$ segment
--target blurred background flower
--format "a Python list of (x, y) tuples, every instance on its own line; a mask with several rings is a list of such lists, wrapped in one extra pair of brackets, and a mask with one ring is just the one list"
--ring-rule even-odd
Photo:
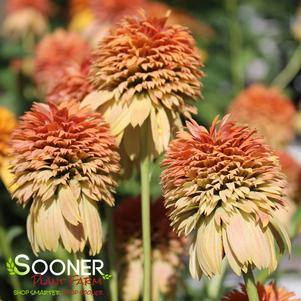
[[(125, 199), (116, 210), (114, 218), (116, 225), (116, 237), (118, 253), (118, 260), (122, 300), (127, 301), (138, 301), (142, 293), (143, 263), (142, 237), (141, 224), (141, 202), (140, 197)], [(152, 257), (152, 301), (160, 301), (160, 294), (167, 298), (174, 298), (176, 291), (182, 271), (183, 266), (181, 258), (186, 252), (183, 238), (179, 238), (169, 225), (169, 221), (163, 203), (162, 197), (152, 203), (151, 209)]]
[(275, 88), (270, 88), (255, 84), (249, 87), (238, 95), (231, 104), (229, 111), (233, 119), (241, 124), (245, 124), (257, 130), (264, 137), (266, 142), (272, 147), (276, 149), (283, 149), (291, 142), (294, 136), (294, 120), (295, 108), (289, 98), (288, 98)]
[(53, 33), (49, 34), (43, 38), (37, 46), (34, 64), (35, 68), (34, 76), (38, 87), (47, 92), (49, 92), (58, 82), (62, 80), (62, 76), (64, 76), (65, 68), (73, 64), (81, 65), (87, 60), (90, 54), (88, 44), (85, 40), (75, 33), (66, 32), (65, 30), (59, 29)]

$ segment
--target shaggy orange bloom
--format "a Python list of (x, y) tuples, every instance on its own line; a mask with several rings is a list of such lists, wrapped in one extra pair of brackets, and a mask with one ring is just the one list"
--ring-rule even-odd
[(4, 158), (6, 158), (9, 154), (9, 144), (10, 136), (16, 125), (17, 124), (15, 115), (10, 111), (4, 107), (0, 107), (0, 167)]
[(280, 93), (280, 91), (276, 88), (268, 88), (262, 85), (255, 84), (242, 91), (233, 102), (229, 110), (233, 119), (240, 123), (249, 125), (251, 128), (255, 128), (259, 133), (263, 135), (268, 144), (277, 149), (282, 148), (290, 142), (294, 135), (293, 124), (296, 111), (290, 99)]
[[(116, 225), (117, 245), (120, 259), (119, 264), (122, 295), (124, 301), (137, 301), (142, 292), (143, 268), (143, 254), (141, 224), (141, 202), (140, 198), (126, 200), (116, 209), (114, 218)], [(181, 274), (181, 266), (182, 268), (181, 257), (185, 252), (184, 241), (175, 234), (169, 225), (162, 199), (159, 199), (151, 205), (152, 260), (152, 301), (158, 301), (160, 294), (171, 297), (175, 293), (177, 282)]]
[(9, 170), (9, 164), (11, 152), (10, 147), (10, 137), (17, 124), (16, 117), (14, 113), (5, 108), (0, 106), (0, 177), (2, 181), (5, 185), (8, 190), (10, 190), (10, 184), (12, 180), (12, 176)]
[[(260, 301), (300, 301), (300, 299), (297, 299), (295, 293), (287, 291), (286, 289), (282, 288), (277, 288), (275, 282), (272, 282), (268, 285), (257, 284), (257, 288), (258, 292)], [(224, 297), (223, 297), (221, 301), (247, 301), (249, 300), (247, 295), (246, 290), (244, 285), (241, 285), (241, 289), (239, 290), (234, 290), (228, 294)]]
[(288, 183), (288, 196), (297, 203), (301, 201), (301, 167), (300, 165), (289, 153), (285, 152), (279, 152), (278, 155), (280, 159), (280, 163), (282, 168), (282, 170), (287, 177)]
[(147, 149), (146, 153), (155, 157), (166, 149), (173, 131), (181, 127), (180, 115), (190, 118), (192, 113), (197, 111), (188, 101), (197, 100), (201, 97), (199, 80), (204, 75), (200, 70), (201, 64), (195, 43), (188, 30), (180, 26), (166, 26), (167, 18), (148, 18), (144, 16), (124, 18), (99, 44), (93, 55), (90, 76), (93, 85), (98, 91), (91, 94), (83, 101), (83, 105), (88, 105), (104, 114), (118, 140), (121, 144), (121, 150), (133, 161), (141, 156), (140, 149), (141, 139), (145, 140), (144, 144)]
[(64, 67), (76, 64), (80, 65), (86, 61), (90, 54), (89, 44), (85, 40), (75, 33), (70, 33), (60, 29), (53, 33), (49, 34), (43, 38), (37, 47), (34, 65), (35, 65), (35, 79), (38, 85), (48, 92), (59, 82), (64, 74)]
[(223, 258), (227, 258), (232, 269), (239, 275), (242, 271), (246, 272), (249, 266), (256, 267), (260, 269), (267, 268), (271, 271), (275, 270), (277, 263), (274, 243), (275, 239), (282, 254), (286, 245), (290, 251), (290, 241), (284, 228), (275, 216), (275, 211), (285, 205), (283, 199), (283, 190), (287, 183), (279, 165), (278, 159), (256, 134), (255, 130), (239, 126), (229, 120), (227, 116), (222, 119), (218, 128), (219, 118), (215, 119), (209, 131), (195, 122), (189, 122), (187, 126), (188, 132), (180, 131), (175, 139), (170, 145), (162, 165), (166, 167), (161, 176), (162, 188), (166, 207), (169, 211), (171, 224), (178, 233), (187, 236), (191, 233), (193, 239), (190, 249), (190, 271), (193, 277), (199, 279), (203, 273), (210, 277), (220, 272)]
[(79, 109), (78, 104), (68, 103), (59, 107), (54, 104), (36, 104), (22, 118), (12, 137), (13, 145), (13, 151), (15, 159), (12, 163), (15, 182), (18, 186), (14, 193), (19, 203), (24, 206), (31, 201), (30, 213), (27, 220), (27, 232), (34, 252), (37, 253), (42, 250), (56, 251), (60, 243), (69, 252), (83, 251), (85, 245), (89, 243), (92, 256), (100, 252), (102, 244), (102, 232), (100, 219), (97, 206), (98, 201), (103, 200), (110, 206), (114, 205), (114, 199), (112, 195), (117, 184), (114, 179), (119, 170), (119, 156), (116, 149), (115, 140), (109, 131), (109, 127), (99, 113), (92, 113), (86, 109)]
[(92, 91), (92, 87), (88, 80), (88, 76), (89, 64), (86, 62), (80, 66), (80, 65), (76, 64), (63, 68), (62, 72), (62, 76), (58, 82), (49, 92), (46, 97), (47, 101), (52, 102), (58, 103), (67, 102), (71, 100), (80, 102)]
[(6, 9), (8, 14), (14, 13), (21, 10), (30, 8), (35, 10), (42, 14), (42, 15), (47, 16), (50, 14), (51, 10), (51, 5), (49, 1), (47, 0), (8, 0), (6, 3)]

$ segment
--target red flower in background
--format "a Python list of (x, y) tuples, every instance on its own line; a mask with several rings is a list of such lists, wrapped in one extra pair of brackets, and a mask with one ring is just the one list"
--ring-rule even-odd
[(266, 142), (276, 149), (280, 149), (287, 145), (290, 142), (294, 135), (293, 125), (295, 113), (295, 109), (293, 104), (289, 98), (284, 95), (276, 88), (270, 88), (260, 85), (255, 84), (242, 91), (233, 102), (230, 107), (229, 111), (231, 114), (231, 118), (242, 124), (247, 124), (249, 127), (254, 128), (265, 138)]
[(88, 62), (85, 62), (81, 65), (75, 64), (65, 67), (62, 71), (62, 75), (60, 79), (57, 83), (49, 92), (46, 97), (46, 100), (50, 102), (60, 103), (65, 102), (72, 100), (80, 102), (84, 99), (84, 97), (92, 91), (92, 86), (88, 80), (89, 64)]
[(81, 65), (86, 61), (90, 54), (90, 49), (88, 44), (82, 37), (75, 33), (66, 32), (65, 30), (59, 29), (53, 33), (46, 35), (37, 46), (35, 59), (34, 63), (35, 67), (35, 79), (38, 85), (43, 89), (48, 92), (58, 83), (66, 72), (64, 68), (75, 65), (73, 64)]
[[(140, 197), (132, 199), (131, 198), (124, 201), (116, 208), (115, 213), (114, 220), (116, 224), (116, 238), (119, 255), (119, 265), (122, 295), (124, 301), (137, 301), (142, 291), (143, 267), (143, 256), (141, 224), (141, 202)], [(163, 203), (163, 199), (159, 199), (151, 204), (151, 210), (152, 258), (153, 281), (152, 279), (152, 300), (156, 301), (159, 300), (159, 294), (170, 296), (174, 294), (182, 265), (181, 258), (185, 253), (184, 240), (178, 237), (169, 225), (169, 221)]]

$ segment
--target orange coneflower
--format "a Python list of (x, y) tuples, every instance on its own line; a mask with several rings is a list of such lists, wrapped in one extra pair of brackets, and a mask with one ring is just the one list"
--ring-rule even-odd
[(89, 51), (90, 51), (88, 43), (76, 33), (70, 33), (60, 29), (44, 37), (42, 41), (37, 45), (36, 54), (34, 65), (35, 65), (35, 77), (37, 84), (48, 92), (61, 80), (61, 77), (64, 73), (64, 67), (76, 64), (80, 65), (86, 61), (90, 54)]
[(262, 85), (255, 84), (241, 92), (231, 105), (229, 110), (233, 119), (240, 123), (249, 125), (251, 128), (255, 128), (259, 133), (263, 135), (267, 143), (274, 148), (279, 149), (287, 145), (293, 137), (294, 133), (293, 129), (295, 110), (293, 103), (276, 88), (269, 88)]
[(238, 274), (245, 273), (249, 267), (268, 268), (271, 272), (277, 267), (274, 243), (275, 239), (282, 253), (285, 246), (290, 250), (290, 242), (287, 234), (283, 226), (275, 216), (275, 211), (279, 208), (284, 207), (283, 190), (286, 185), (285, 176), (281, 173), (281, 169), (278, 159), (256, 134), (255, 130), (239, 126), (228, 120), (229, 116), (223, 118), (218, 128), (219, 118), (215, 119), (209, 131), (195, 122), (187, 123), (188, 132), (184, 131), (179, 132), (176, 139), (171, 143), (163, 163), (166, 168), (163, 172), (161, 178), (165, 204), (170, 213), (171, 224), (178, 233), (186, 235), (192, 233), (192, 244), (190, 248), (190, 270), (193, 277), (199, 279), (203, 273), (210, 277), (220, 272), (223, 257), (227, 258), (232, 269)]
[(16, 116), (11, 111), (4, 107), (0, 107), (0, 167), (3, 160), (4, 159), (9, 155), (9, 144), (10, 136), (12, 132), (16, 126), (17, 122), (16, 121)]
[[(260, 301), (300, 301), (300, 299), (297, 299), (295, 293), (287, 291), (286, 289), (282, 288), (277, 288), (275, 282), (272, 282), (268, 285), (257, 284), (257, 288)], [(247, 295), (245, 286), (241, 284), (241, 288), (242, 289), (238, 290), (237, 289), (232, 291), (225, 296), (223, 297), (221, 301), (248, 301), (249, 299)]]
[[(140, 198), (126, 200), (116, 209), (115, 214), (117, 241), (117, 247), (120, 254), (119, 266), (121, 278), (121, 288), (124, 301), (133, 301), (138, 300), (142, 292), (143, 266), (142, 234), (141, 229), (141, 217), (140, 213), (141, 205)], [(185, 252), (184, 241), (175, 234), (169, 225), (162, 199), (159, 199), (151, 205), (151, 216), (152, 222), (151, 226), (152, 240), (152, 279), (152, 301), (159, 300), (159, 293), (168, 296), (172, 296), (175, 292), (177, 282), (181, 272), (181, 257)]]
[(60, 79), (49, 92), (46, 97), (46, 101), (58, 103), (65, 102), (72, 100), (80, 102), (92, 91), (92, 87), (88, 79), (89, 62), (84, 62), (82, 65), (74, 64), (66, 67), (62, 69), (62, 76)]
[(17, 124), (16, 117), (11, 111), (4, 107), (0, 107), (0, 177), (3, 182), (9, 190), (9, 185), (12, 179), (12, 176), (9, 170), (9, 161), (11, 157), (10, 156), (10, 147), (9, 143), (11, 134), (15, 128)]
[(170, 140), (171, 132), (181, 126), (180, 114), (190, 119), (191, 114), (196, 112), (196, 108), (189, 104), (189, 100), (197, 100), (201, 97), (200, 88), (200, 78), (204, 75), (200, 70), (201, 64), (195, 43), (188, 30), (180, 26), (166, 26), (167, 18), (149, 18), (142, 16), (124, 18), (99, 44), (93, 55), (90, 76), (93, 85), (98, 91), (91, 94), (83, 101), (83, 105), (89, 105), (93, 108), (103, 113), (105, 117), (111, 125), (113, 132), (121, 143), (121, 150), (133, 161), (141, 156), (141, 139), (148, 139), (143, 145), (147, 149), (146, 153), (155, 157), (166, 149)]
[(301, 200), (301, 167), (299, 163), (287, 152), (282, 151), (278, 153), (279, 158), (283, 173), (287, 176), (288, 184), (288, 191), (287, 193), (290, 198), (298, 204)]
[(15, 159), (12, 163), (12, 170), (14, 174), (14, 181), (18, 186), (14, 194), (20, 204), (24, 206), (32, 201), (30, 212), (27, 221), (27, 231), (34, 253), (44, 250), (55, 251), (60, 243), (69, 252), (75, 252), (82, 251), (88, 242), (90, 246), (90, 253), (94, 255), (100, 251), (102, 243), (102, 234), (101, 223), (97, 207), (97, 201), (103, 200), (111, 206), (115, 203), (112, 194), (116, 186), (114, 178), (119, 170), (119, 156), (116, 150), (115, 141), (109, 130), (109, 126), (105, 122), (99, 113), (92, 113), (86, 109), (80, 109), (77, 103), (64, 104), (60, 106), (53, 104), (41, 104), (35, 103), (31, 110), (22, 117), (20, 122), (12, 137), (13, 152)]

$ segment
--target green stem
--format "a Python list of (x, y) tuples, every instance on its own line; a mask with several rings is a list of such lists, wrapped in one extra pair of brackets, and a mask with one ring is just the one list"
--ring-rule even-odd
[(243, 273), (243, 277), (245, 282), (246, 289), (249, 301), (259, 301), (259, 298), (257, 289), (253, 273), (251, 268), (249, 265), (248, 271), (245, 273)]
[(278, 75), (274, 80), (271, 85), (276, 86), (282, 90), (283, 89), (287, 86), (296, 75), (300, 69), (301, 65), (301, 44), (299, 44), (299, 45), (295, 50), (286, 66)]
[(301, 205), (299, 205), (296, 211), (293, 216), (292, 221), (292, 222), (290, 230), (290, 236), (292, 240), (295, 239), (295, 238), (298, 234), (299, 229), (301, 225)]
[(144, 264), (143, 292), (143, 301), (151, 301), (151, 276), (152, 278), (151, 271), (151, 240), (150, 217), (150, 159), (146, 154), (142, 159), (140, 163), (141, 179), (141, 191), (142, 207), (141, 205), (142, 211), (142, 224), (143, 242)]
[(242, 89), (244, 83), (241, 65), (241, 33), (240, 26), (237, 15), (238, 4), (238, 0), (225, 0), (225, 5), (228, 16), (227, 21), (228, 19), (229, 41), (229, 47), (231, 66), (231, 75), (233, 83), (233, 89), (235, 94)]
[[(82, 287), (84, 291), (91, 291), (92, 293), (92, 287), (90, 283), (88, 283), (82, 286)], [(86, 301), (94, 301), (94, 299), (93, 294), (89, 295), (90, 294), (84, 294), (85, 300)], [(77, 259), (84, 259), (85, 257), (83, 253), (78, 253), (77, 255)]]
[(213, 277), (210, 281), (206, 289), (207, 293), (208, 300), (215, 301), (219, 301), (221, 296), (223, 284), (225, 278), (228, 265), (228, 262), (225, 260), (223, 263), (221, 271), (221, 273)]
[(108, 206), (105, 206), (107, 222), (108, 230), (107, 231), (108, 238), (107, 243), (108, 241), (108, 253), (109, 259), (110, 273), (112, 277), (109, 283), (109, 286), (111, 301), (118, 301), (118, 282), (116, 264), (116, 253), (115, 234), (115, 230), (113, 220), (112, 208)]
[[(4, 219), (2, 213), (2, 208), (0, 208), (0, 237), (1, 247), (4, 257), (5, 257), (7, 261), (9, 258), (13, 258), (13, 254), (10, 242), (8, 242), (4, 225)], [(11, 275), (9, 276), (11, 284), (14, 290), (22, 290), (21, 285), (19, 279), (17, 275)], [(16, 300), (19, 301), (25, 301), (24, 296), (20, 295), (16, 295)]]

